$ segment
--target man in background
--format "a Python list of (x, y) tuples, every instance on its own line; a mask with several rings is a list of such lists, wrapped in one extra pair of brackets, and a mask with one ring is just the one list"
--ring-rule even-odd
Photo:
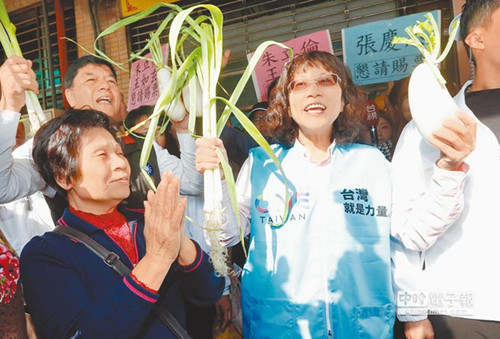
[(498, 205), (494, 192), (500, 190), (500, 147), (498, 141), (500, 115), (498, 111), (500, 100), (500, 0), (467, 0), (461, 16), (461, 37), (470, 53), (476, 77), (466, 83), (454, 99), (460, 109), (455, 118), (446, 120), (441, 128), (435, 131), (427, 143), (419, 133), (414, 122), (410, 121), (401, 134), (392, 163), (393, 175), (393, 210), (392, 221), (394, 278), (397, 294), (399, 320), (405, 322), (405, 336), (409, 338), (498, 338), (500, 331), (499, 292), (500, 276), (490, 261), (500, 257), (498, 217), (497, 213)]

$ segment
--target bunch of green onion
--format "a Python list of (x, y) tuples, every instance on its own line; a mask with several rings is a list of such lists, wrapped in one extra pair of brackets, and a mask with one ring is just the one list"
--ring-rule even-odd
[[(171, 107), (184, 95), (184, 103), (189, 116), (188, 128), (192, 136), (199, 137), (195, 134), (196, 126), (200, 121), (197, 117), (201, 116), (202, 137), (214, 138), (220, 135), (230, 115), (234, 114), (243, 127), (267, 153), (277, 166), (286, 182), (286, 177), (279, 161), (266, 140), (236, 104), (257, 63), (267, 47), (276, 44), (291, 51), (287, 46), (271, 41), (262, 43), (257, 49), (229, 99), (217, 96), (218, 83), (223, 59), (223, 15), (219, 8), (213, 5), (196, 5), (184, 10), (173, 4), (159, 3), (144, 11), (119, 21), (102, 32), (97, 39), (145, 17), (160, 7), (165, 6), (172, 9), (155, 32), (150, 34), (150, 39), (145, 47), (137, 53), (133, 53), (128, 62), (138, 58), (145, 58), (141, 55), (148, 49), (159, 73), (164, 69), (168, 69), (170, 80), (163, 84), (162, 76), (158, 76), (160, 94), (151, 117), (141, 156), (140, 167), (144, 167), (149, 156), (159, 121), (163, 111), (173, 119)], [(211, 245), (211, 258), (217, 273), (224, 276), (229, 272), (226, 263), (226, 249), (219, 242), (219, 234), (223, 220), (221, 173), (219, 169), (204, 171), (204, 228), (208, 234)], [(234, 179), (231, 168), (219, 149), (217, 149), (234, 213), (239, 224), (239, 218)], [(163, 64), (164, 59), (159, 38), (164, 32), (168, 32), (170, 66)], [(216, 109), (216, 101), (222, 102), (226, 106), (219, 115)], [(97, 48), (97, 40), (94, 47), (98, 55), (116, 64)], [(196, 10), (206, 13), (194, 18), (190, 15)], [(285, 183), (286, 202), (289, 196), (288, 187)], [(288, 216), (288, 204), (285, 204), (284, 215)], [(240, 226), (240, 236), (243, 244), (243, 234)], [(187, 98), (187, 88), (190, 94)], [(163, 124), (160, 130), (165, 130)]]

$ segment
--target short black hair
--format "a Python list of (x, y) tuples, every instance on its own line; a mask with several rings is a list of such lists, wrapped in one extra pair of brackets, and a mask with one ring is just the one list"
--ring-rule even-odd
[(154, 110), (154, 106), (150, 105), (143, 105), (139, 107), (134, 109), (129, 112), (125, 121), (124, 122), (125, 127), (129, 129), (130, 129), (136, 125), (137, 123), (138, 118), (145, 116), (149, 117), (153, 112)]
[(78, 154), (80, 139), (83, 133), (90, 128), (97, 127), (101, 127), (105, 129), (116, 138), (115, 132), (112, 130), (109, 118), (103, 113), (99, 111), (91, 109), (77, 109), (69, 108), (64, 114), (49, 121), (40, 128), (34, 136), (33, 149), (32, 153), (35, 164), (40, 174), (47, 184), (57, 190), (62, 196), (66, 196), (66, 191), (57, 184), (56, 178), (65, 178), (68, 183), (73, 179), (79, 178), (79, 171)]
[(72, 87), (74, 79), (81, 68), (89, 64), (102, 65), (107, 66), (111, 71), (116, 81), (117, 79), (117, 75), (115, 70), (111, 63), (106, 60), (97, 57), (92, 55), (86, 55), (79, 58), (75, 61), (68, 67), (64, 76), (64, 85), (67, 90)]
[(460, 37), (463, 42), (470, 32), (472, 28), (478, 27), (478, 26), (486, 24), (485, 20), (489, 20), (492, 14), (496, 9), (500, 7), (500, 0), (467, 0), (462, 8), (462, 12), (460, 20)]

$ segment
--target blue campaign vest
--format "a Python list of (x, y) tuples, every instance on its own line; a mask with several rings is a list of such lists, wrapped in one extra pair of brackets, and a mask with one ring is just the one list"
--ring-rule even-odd
[(290, 212), (282, 226), (272, 227), (269, 223), (280, 223), (283, 218), (285, 188), (283, 179), (276, 166), (261, 149), (252, 149), (251, 188), (251, 229), (249, 254), (242, 277), (242, 302), (245, 338), (327, 337), (329, 328), (334, 338), (391, 338), (395, 312), (391, 281), (390, 258), (390, 221), (391, 191), (388, 164), (378, 149), (363, 145), (333, 146), (331, 161), (321, 166), (304, 159), (304, 147), (297, 142), (289, 150), (275, 145), (274, 150), (281, 162), (289, 183), (290, 198), (287, 202)]

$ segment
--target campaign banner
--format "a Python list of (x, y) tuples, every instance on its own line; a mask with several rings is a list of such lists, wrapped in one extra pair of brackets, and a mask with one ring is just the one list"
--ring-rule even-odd
[[(152, 61), (140, 59), (133, 62), (131, 66), (127, 109), (129, 112), (134, 109), (144, 105), (155, 105), (159, 95), (158, 84), (156, 74), (156, 67)], [(162, 48), (165, 59), (168, 54), (168, 46), (163, 44)], [(147, 54), (146, 57), (151, 59), (151, 54)]]
[[(253, 83), (258, 101), (267, 101), (267, 90), (270, 84), (274, 79), (279, 77), (283, 69), (284, 65), (289, 59), (288, 50), (276, 45), (272, 45), (266, 49), (256, 66), (252, 74)], [(324, 30), (305, 35), (283, 42), (287, 46), (293, 50), (293, 55), (298, 55), (308, 51), (325, 51), (333, 54), (333, 50), (329, 30)], [(247, 55), (248, 60), (252, 58), (253, 52)]]
[[(399, 80), (410, 75), (414, 68), (423, 61), (423, 57), (415, 46), (400, 44), (392, 44), (393, 36), (407, 37), (405, 28), (426, 20), (424, 15), (428, 12), (424, 12), (386, 20), (382, 20), (342, 29), (343, 60), (352, 73), (354, 83), (358, 85), (365, 85)], [(436, 10), (431, 12), (441, 28), (441, 10)]]

